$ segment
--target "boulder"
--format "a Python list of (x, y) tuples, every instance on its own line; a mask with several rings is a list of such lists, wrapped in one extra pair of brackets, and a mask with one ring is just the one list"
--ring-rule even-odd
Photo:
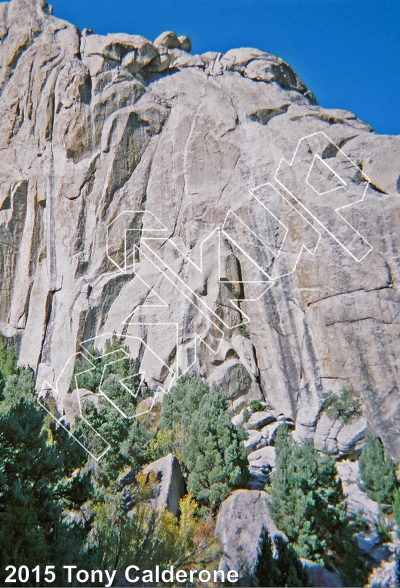
[(156, 46), (161, 46), (170, 49), (181, 48), (181, 41), (174, 32), (170, 31), (165, 31), (167, 32), (162, 33), (155, 39), (154, 44)]
[(248, 454), (252, 453), (256, 449), (260, 448), (266, 445), (267, 441), (259, 431), (255, 430), (247, 430), (248, 438), (244, 441), (244, 445)]
[(325, 412), (323, 412), (318, 420), (315, 432), (314, 443), (317, 450), (321, 451), (325, 449), (334, 454), (338, 454), (337, 435), (343, 426), (342, 420), (332, 417)]
[(266, 485), (270, 482), (269, 474), (264, 473), (259, 470), (250, 468), (249, 471), (250, 475), (250, 479), (248, 487), (253, 490), (264, 490)]
[(358, 462), (347, 460), (337, 462), (337, 469), (342, 482), (343, 490), (347, 497), (347, 503), (349, 511), (354, 514), (362, 514), (363, 518), (374, 527), (379, 522), (380, 510), (379, 504), (368, 497), (366, 493), (361, 490), (359, 486), (361, 479)]
[(326, 449), (332, 453), (342, 456), (355, 456), (360, 452), (368, 425), (367, 420), (363, 417), (352, 418), (345, 422), (340, 418), (336, 418), (323, 412), (320, 417), (317, 424), (314, 440), (315, 446), (319, 451)]
[(238, 414), (233, 416), (231, 420), (232, 424), (235, 426), (243, 425), (244, 421), (244, 417), (243, 410)]
[(220, 563), (220, 568), (226, 571), (233, 570), (239, 571), (241, 577), (251, 574), (257, 558), (257, 551), (263, 526), (267, 529), (271, 537), (279, 534), (283, 536), (278, 530), (268, 510), (268, 496), (265, 492), (256, 490), (236, 490), (222, 504), (217, 520), (215, 534), (222, 544), (223, 554)]
[(276, 417), (274, 415), (267, 412), (262, 411), (260, 412), (255, 412), (251, 415), (249, 419), (245, 425), (245, 428), (250, 429), (260, 429), (266, 425), (276, 421)]
[(233, 401), (231, 407), (229, 407), (231, 413), (236, 414), (240, 411), (242, 411), (245, 407), (246, 409), (247, 401), (247, 397), (245, 396), (241, 396), (239, 397)]
[(169, 66), (171, 62), (171, 58), (168, 52), (164, 52), (166, 53), (161, 53), (154, 58), (144, 69), (144, 73), (160, 73), (166, 70)]
[(275, 441), (276, 434), (278, 430), (281, 426), (285, 425), (292, 429), (294, 428), (294, 424), (290, 422), (283, 420), (279, 420), (262, 427), (261, 432), (262, 436), (266, 439), (268, 445), (274, 445)]
[(115, 34), (103, 36), (101, 35), (91, 34), (83, 36), (82, 49), (84, 56), (96, 55), (100, 55), (106, 59), (113, 61), (121, 62), (123, 57), (131, 52), (137, 51), (143, 58), (144, 54), (149, 54), (149, 59), (155, 57), (157, 51), (154, 46), (145, 38), (139, 35)]
[(358, 546), (363, 552), (370, 556), (371, 556), (374, 550), (380, 543), (380, 539), (377, 533), (372, 533), (362, 532), (357, 534), (356, 538)]
[(364, 443), (364, 438), (368, 427), (368, 423), (366, 419), (362, 417), (356, 419), (352, 419), (345, 423), (337, 435), (337, 444), (339, 452), (341, 456), (346, 456), (359, 453), (361, 450)]
[(201, 56), (197, 55), (192, 55), (181, 49), (179, 50), (170, 50), (169, 52), (171, 56), (171, 67), (184, 68), (192, 67), (205, 68), (205, 64)]
[(396, 550), (397, 547), (392, 543), (383, 543), (385, 544), (380, 544), (375, 547), (370, 553), (372, 560), (378, 564), (388, 561)]
[(230, 359), (214, 369), (208, 379), (209, 386), (215, 385), (219, 386), (224, 393), (228, 401), (228, 405), (232, 411), (234, 401), (242, 397), (250, 398), (253, 386), (253, 382), (251, 376), (241, 362), (236, 359)]
[(384, 561), (372, 571), (368, 579), (368, 586), (372, 588), (391, 588), (399, 586), (399, 564), (400, 554), (392, 554), (387, 561)]
[(182, 35), (178, 37), (178, 39), (180, 43), (180, 49), (181, 49), (186, 52), (190, 52), (192, 48), (192, 46), (191, 41), (189, 37), (185, 35)]
[(259, 370), (255, 354), (255, 350), (254, 346), (250, 340), (242, 335), (236, 335), (232, 340), (232, 346), (235, 351), (238, 355), (241, 361), (246, 368), (249, 373), (256, 379), (259, 375)]
[(170, 512), (177, 516), (179, 512), (179, 500), (183, 497), (185, 488), (184, 482), (179, 462), (174, 455), (170, 454), (148, 465), (143, 469), (143, 474), (155, 473), (159, 484), (155, 494), (154, 504), (156, 508), (163, 507), (167, 507)]
[(270, 472), (274, 468), (276, 464), (276, 452), (274, 447), (266, 446), (268, 447), (263, 447), (253, 452), (248, 455), (248, 459), (251, 469), (255, 469), (266, 472)]

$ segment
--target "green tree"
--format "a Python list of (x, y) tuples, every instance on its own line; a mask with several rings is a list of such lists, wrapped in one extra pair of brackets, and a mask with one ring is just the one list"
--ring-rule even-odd
[[(151, 438), (151, 431), (137, 419), (128, 419), (111, 403), (113, 403), (126, 414), (135, 415), (138, 399), (128, 392), (121, 382), (125, 380), (131, 388), (139, 384), (139, 378), (133, 361), (129, 356), (129, 350), (120, 344), (115, 334), (111, 339), (106, 341), (104, 353), (91, 347), (87, 351), (87, 355), (92, 356), (94, 368), (84, 359), (77, 362), (71, 386), (83, 387), (98, 395), (100, 388), (112, 402), (99, 393), (97, 406), (91, 402), (83, 402), (82, 411), (83, 415), (95, 430), (110, 444), (111, 448), (100, 461), (97, 470), (103, 484), (112, 485), (125, 467), (135, 468), (145, 463), (149, 454), (149, 442)], [(77, 418), (72, 433), (86, 445), (88, 442), (85, 424)]]
[(394, 517), (397, 527), (397, 533), (400, 539), (400, 488), (396, 488), (394, 492), (393, 499), (393, 513)]
[(383, 444), (380, 439), (375, 437), (370, 430), (368, 431), (365, 438), (365, 443), (359, 459), (359, 464), (362, 481), (360, 485), (363, 490), (365, 490), (370, 497), (381, 504), (391, 504), (393, 501), (393, 494), (397, 485), (396, 470), (396, 464), (385, 451)]
[[(128, 420), (110, 403), (104, 398), (99, 398), (98, 408), (93, 404), (88, 402), (83, 405), (83, 414), (95, 429), (110, 444), (111, 448), (99, 462), (97, 470), (103, 484), (108, 485), (114, 483), (125, 467), (135, 468), (146, 463), (149, 451), (148, 446), (151, 435), (146, 426), (136, 419)], [(118, 394), (122, 396), (121, 403), (125, 400), (125, 395), (118, 383), (115, 375), (111, 375), (107, 383), (111, 386), (115, 381), (114, 398), (118, 403)], [(77, 438), (84, 438), (85, 434), (81, 421), (78, 421), (72, 431)]]
[(197, 412), (203, 397), (209, 392), (210, 388), (203, 378), (194, 376), (186, 375), (180, 377), (177, 384), (172, 388), (171, 393), (164, 396), (161, 417), (159, 425), (161, 429), (172, 429), (176, 431), (182, 426), (185, 431), (188, 431), (193, 418), (193, 414)]
[[(86, 351), (86, 357), (79, 358), (76, 363), (73, 377), (70, 385), (71, 389), (80, 388), (84, 388), (95, 393), (99, 392), (99, 388), (107, 388), (107, 383), (110, 376), (117, 376), (121, 379), (127, 379), (132, 378), (138, 374), (134, 363), (130, 355), (129, 348), (119, 343), (117, 336), (114, 334), (111, 339), (106, 340), (103, 353), (92, 346), (89, 346)], [(134, 398), (131, 403), (136, 404)], [(90, 357), (90, 361), (86, 358)]]
[(363, 563), (353, 536), (357, 529), (353, 518), (348, 515), (341, 483), (337, 476), (337, 471), (334, 459), (328, 455), (321, 455), (315, 449), (311, 439), (301, 446), (294, 442), (287, 427), (279, 427), (276, 438), (276, 452), (277, 456), (276, 469), (271, 478), (271, 511), (277, 525), (288, 536), (299, 556), (311, 559), (323, 565), (335, 565), (354, 583), (357, 573), (363, 573)]
[(247, 461), (245, 448), (242, 442), (245, 437), (243, 431), (237, 429), (232, 425), (229, 414), (226, 399), (219, 388), (213, 387), (208, 393), (203, 396), (198, 409), (194, 415), (188, 431), (188, 442), (183, 451), (184, 463), (190, 473), (188, 479), (188, 488), (192, 489), (195, 497), (207, 504), (217, 504), (226, 498), (231, 490), (244, 485), (247, 481)]
[(85, 462), (86, 458), (75, 448), (69, 447), (68, 442), (57, 429), (46, 424), (45, 413), (35, 399), (33, 372), (19, 368), (18, 373), (7, 377), (0, 406), (0, 525), (2, 529), (0, 536), (0, 584), (4, 583), (5, 566), (12, 564), (16, 566), (24, 564), (30, 567), (51, 562), (58, 567), (60, 573), (58, 580), (63, 583), (62, 566), (67, 563), (86, 562), (92, 557), (83, 548), (88, 527), (80, 522), (68, 521), (68, 508), (79, 509), (88, 498), (90, 485), (87, 475), (74, 473), (77, 467)]
[(256, 579), (257, 585), (264, 588), (273, 587), (306, 587), (310, 585), (307, 571), (303, 566), (295, 550), (280, 536), (274, 536), (274, 546), (269, 535), (268, 530), (264, 528), (262, 532), (254, 574)]
[(185, 376), (180, 378), (179, 382), (164, 399), (160, 422), (160, 430), (173, 430), (175, 435), (175, 443), (181, 453), (184, 465), (188, 472), (188, 488), (192, 490), (196, 499), (206, 504), (215, 506), (227, 496), (231, 490), (246, 484), (248, 476), (246, 453), (242, 442), (245, 437), (243, 429), (234, 427), (230, 420), (226, 398), (218, 387), (210, 388), (204, 380), (196, 376)]
[(6, 339), (0, 333), (0, 371), (3, 379), (5, 380), (8, 376), (16, 374), (18, 370), (17, 365), (17, 358), (14, 346), (6, 343)]

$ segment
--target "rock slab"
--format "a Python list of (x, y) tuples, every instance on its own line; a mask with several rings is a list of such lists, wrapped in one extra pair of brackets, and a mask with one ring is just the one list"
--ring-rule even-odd
[[(261, 400), (294, 420), (299, 440), (315, 436), (324, 392), (352, 386), (361, 392), (365, 417), (395, 458), (400, 459), (398, 422), (400, 418), (400, 268), (398, 250), (400, 218), (400, 137), (380, 136), (349, 111), (322, 108), (291, 67), (280, 58), (253, 48), (236, 48), (224, 53), (190, 54), (190, 39), (167, 30), (153, 42), (139, 35), (98, 35), (87, 29), (82, 31), (55, 16), (42, 0), (13, 0), (0, 4), (0, 137), (3, 148), (0, 166), (0, 329), (18, 345), (20, 363), (31, 367), (37, 375), (38, 390), (52, 388), (59, 402), (68, 393), (76, 355), (82, 342), (95, 337), (99, 349), (114, 330), (129, 347), (152, 395), (169, 388), (173, 375), (193, 364), (195, 370), (223, 387), (231, 412), (237, 414), (252, 399)], [(361, 430), (326, 437), (340, 452), (359, 451)], [(331, 172), (345, 162), (345, 185)], [(135, 247), (135, 266), (123, 255)], [(294, 208), (287, 209), (286, 193), (294, 195)], [(344, 222), (334, 210), (343, 205)], [(212, 241), (220, 230), (225, 239)], [(163, 270), (170, 267), (173, 279)]]

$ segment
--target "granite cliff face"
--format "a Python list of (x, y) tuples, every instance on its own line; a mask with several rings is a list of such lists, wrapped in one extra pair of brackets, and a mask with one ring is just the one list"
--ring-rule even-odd
[[(313, 436), (319, 424), (322, 392), (350, 385), (362, 392), (365, 418), (396, 458), (400, 460), (399, 323), (400, 137), (380, 136), (349, 111), (322, 109), (292, 69), (280, 59), (252, 48), (192, 56), (189, 39), (165, 32), (153, 43), (139, 36), (121, 34), (100, 36), (57, 19), (42, 0), (15, 0), (0, 4), (0, 132), (1, 330), (19, 344), (19, 361), (36, 371), (38, 389), (55, 387), (60, 408), (67, 405), (69, 384), (81, 343), (95, 337), (100, 346), (108, 332), (123, 335), (151, 393), (168, 389), (180, 370), (192, 369), (223, 387), (235, 414), (251, 399), (261, 399), (295, 422), (298, 438)], [(328, 423), (318, 435), (333, 438)]]

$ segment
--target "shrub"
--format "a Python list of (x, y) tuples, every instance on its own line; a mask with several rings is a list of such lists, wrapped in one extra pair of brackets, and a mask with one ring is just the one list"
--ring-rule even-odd
[(260, 401), (256, 400), (252, 400), (249, 404), (249, 405), (253, 412), (261, 412), (265, 410), (265, 407)]
[(396, 473), (396, 466), (394, 462), (386, 452), (380, 439), (376, 438), (371, 431), (368, 431), (365, 438), (365, 443), (359, 459), (359, 464), (362, 481), (360, 487), (374, 500), (382, 504), (391, 504), (393, 501), (393, 495), (397, 484)]
[(15, 349), (13, 345), (9, 343), (7, 343), (5, 338), (0, 334), (0, 371), (2, 376), (5, 380), (8, 376), (17, 374), (18, 370), (17, 365), (17, 358)]
[(379, 512), (378, 521), (376, 525), (376, 530), (380, 539), (381, 543), (385, 543), (390, 542), (391, 537), (390, 532), (391, 529), (389, 525), (383, 512), (380, 510)]
[(243, 323), (238, 326), (239, 330), (242, 335), (247, 338), (250, 338), (250, 333), (245, 324), (243, 324)]
[(180, 514), (179, 520), (165, 508), (155, 509), (151, 504), (156, 484), (156, 476), (138, 474), (131, 488), (135, 504), (133, 516), (127, 516), (123, 492), (115, 492), (115, 487), (109, 490), (99, 486), (93, 506), (95, 517), (90, 539), (100, 556), (99, 567), (103, 569), (117, 569), (117, 578), (122, 575), (125, 568), (133, 562), (140, 568), (154, 569), (156, 565), (166, 567), (173, 565), (182, 568), (187, 568), (199, 561), (213, 545), (212, 526), (198, 519), (198, 506), (190, 493), (181, 499), (179, 504)]
[(159, 429), (154, 437), (150, 440), (149, 453), (151, 459), (156, 460), (170, 453), (174, 453), (178, 458), (181, 462), (182, 457), (180, 453), (180, 449), (177, 444), (175, 440), (175, 434), (174, 430)]
[(350, 387), (351, 388), (343, 388), (339, 395), (332, 393), (326, 393), (324, 396), (323, 410), (330, 416), (334, 418), (341, 418), (345, 423), (356, 417), (362, 415), (362, 403), (359, 392)]

